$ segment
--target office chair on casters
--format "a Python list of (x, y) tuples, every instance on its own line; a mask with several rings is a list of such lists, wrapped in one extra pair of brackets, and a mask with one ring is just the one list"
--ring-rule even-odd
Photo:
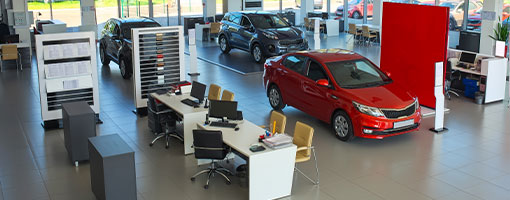
[[(312, 146), (312, 142), (314, 130), (313, 128), (301, 122), (297, 121), (296, 124), (294, 133), (293, 142), (297, 147), (296, 158), (296, 165), (295, 170), (300, 173), (314, 184), (317, 185), (319, 184), (319, 172), (318, 168), (316, 155), (314, 146)], [(312, 153), (315, 161), (316, 173), (317, 179), (316, 181), (310, 178), (297, 168), (297, 163), (305, 162), (311, 159)]]
[(215, 174), (219, 174), (226, 179), (226, 184), (229, 185), (232, 183), (225, 173), (232, 175), (233, 174), (229, 170), (217, 165), (216, 162), (219, 161), (224, 160), (229, 152), (229, 148), (223, 143), (222, 132), (220, 131), (194, 130), (193, 131), (193, 144), (195, 152), (194, 151), (195, 158), (200, 159), (208, 159), (212, 160), (210, 167), (197, 173), (191, 177), (191, 181), (195, 181), (196, 177), (202, 174), (209, 174), (204, 188), (208, 190), (210, 178)]
[(450, 101), (451, 99), (451, 97), (450, 92), (458, 97), (460, 96), (456, 91), (452, 90), (451, 85), (453, 80), (458, 79), (461, 77), (459, 76), (455, 76), (455, 71), (453, 71), (451, 61), (447, 61), (447, 63), (445, 75), (445, 94)]
[(158, 103), (156, 99), (150, 95), (148, 97), (148, 125), (151, 130), (156, 136), (155, 139), (148, 145), (153, 146), (156, 141), (162, 138), (166, 139), (166, 144), (165, 148), (169, 148), (169, 141), (170, 137), (174, 137), (182, 141), (184, 140), (176, 134), (176, 127), (177, 117), (175, 113), (170, 109), (164, 105), (160, 103)]

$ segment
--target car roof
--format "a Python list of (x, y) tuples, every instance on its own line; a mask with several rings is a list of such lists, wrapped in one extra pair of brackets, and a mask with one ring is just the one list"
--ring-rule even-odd
[(253, 15), (275, 15), (277, 14), (265, 11), (238, 11), (234, 12), (229, 12), (233, 14), (238, 14)]
[(305, 55), (314, 59), (320, 62), (326, 63), (333, 62), (352, 60), (364, 59), (366, 58), (362, 56), (353, 51), (349, 50), (336, 48), (331, 48), (333, 49), (323, 49), (304, 51), (299, 51), (295, 53), (298, 54)]
[(153, 23), (158, 23), (152, 19), (148, 18), (111, 18), (121, 23), (148, 23), (146, 22)]

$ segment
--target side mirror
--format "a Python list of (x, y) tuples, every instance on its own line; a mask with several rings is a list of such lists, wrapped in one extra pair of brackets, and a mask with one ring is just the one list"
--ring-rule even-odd
[(323, 87), (327, 87), (329, 88), (330, 86), (329, 81), (325, 79), (320, 79), (316, 81), (316, 84)]
[(389, 72), (385, 72), (385, 74), (389, 77), (391, 77), (391, 73)]

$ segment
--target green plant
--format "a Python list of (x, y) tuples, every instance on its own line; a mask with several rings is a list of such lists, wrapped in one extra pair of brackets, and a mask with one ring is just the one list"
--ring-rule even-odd
[(488, 36), (491, 38), (497, 41), (504, 41), (506, 42), (508, 38), (509, 34), (508, 27), (506, 25), (502, 25), (501, 20), (502, 19), (498, 18), (498, 22), (497, 27), (498, 28), (494, 29), (494, 36)]

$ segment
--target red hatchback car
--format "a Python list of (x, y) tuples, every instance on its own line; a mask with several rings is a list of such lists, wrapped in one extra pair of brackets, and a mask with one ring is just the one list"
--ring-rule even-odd
[(404, 90), (370, 61), (364, 57), (351, 51), (339, 49), (324, 49), (320, 50), (290, 53), (285, 55), (269, 59), (264, 63), (264, 86), (267, 92), (270, 104), (275, 110), (281, 110), (287, 105), (292, 106), (330, 124), (336, 135), (341, 141), (347, 141), (357, 137), (380, 139), (417, 130), (421, 121), (421, 109), (416, 96)]

